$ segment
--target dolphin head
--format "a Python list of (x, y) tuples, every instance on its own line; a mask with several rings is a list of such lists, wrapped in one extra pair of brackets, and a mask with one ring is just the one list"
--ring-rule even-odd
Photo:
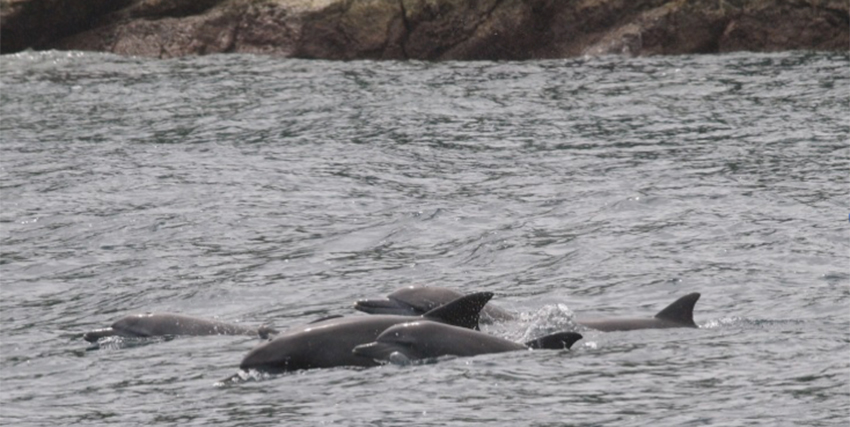
[(243, 359), (240, 365), (240, 369), (244, 370), (255, 369), (271, 372), (281, 372), (286, 371), (294, 356), (288, 352), (286, 346), (279, 345), (273, 340), (259, 345), (250, 351)]
[(273, 328), (266, 325), (261, 325), (258, 329), (258, 336), (262, 339), (269, 339), (271, 336), (279, 334), (279, 333), (280, 332)]
[(387, 298), (383, 299), (365, 299), (359, 300), (354, 303), (354, 307), (356, 310), (371, 314), (386, 314), (395, 315), (414, 316), (423, 314), (424, 312), (415, 307), (396, 300)]
[(423, 333), (423, 326), (427, 328), (431, 322), (413, 322), (396, 325), (389, 328), (379, 335), (375, 342), (359, 345), (352, 350), (356, 355), (369, 358), (378, 361), (399, 364), (406, 364), (411, 361), (435, 357), (440, 354), (429, 354), (427, 345), (423, 345), (423, 341), (420, 337)]
[(388, 362), (397, 365), (407, 365), (416, 360), (424, 358), (411, 347), (400, 345), (375, 342), (370, 343), (357, 346), (353, 349), (354, 354), (362, 357), (366, 357), (382, 363)]
[(87, 332), (83, 335), (83, 339), (91, 343), (96, 343), (99, 339), (116, 335), (116, 333), (110, 326), (109, 328), (97, 329)]
[(138, 337), (148, 337), (156, 335), (151, 329), (151, 327), (154, 323), (152, 320), (153, 315), (149, 313), (147, 314), (138, 314), (125, 316), (114, 323), (111, 328), (123, 336)]
[(457, 299), (464, 295), (448, 288), (424, 286), (409, 286), (395, 291), (382, 299), (363, 299), (355, 302), (355, 309), (371, 314), (416, 315), (421, 315), (435, 308)]
[(393, 364), (402, 365), (410, 364), (412, 361), (425, 358), (426, 357), (412, 345), (401, 341), (393, 342), (376, 342), (354, 346), (353, 353), (359, 356), (368, 358), (380, 362), (388, 362)]

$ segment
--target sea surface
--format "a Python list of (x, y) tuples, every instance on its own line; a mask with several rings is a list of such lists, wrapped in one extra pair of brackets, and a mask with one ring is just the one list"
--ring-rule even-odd
[[(850, 421), (850, 54), (805, 52), (633, 58), (611, 57), (519, 62), (335, 62), (227, 55), (158, 60), (76, 52), (26, 52), (0, 57), (0, 424), (11, 426), (317, 426), (834, 426)], [(81, 335), (133, 312), (175, 312), (249, 325), (267, 324), (282, 329), (329, 315), (357, 315), (351, 303), (411, 285), (445, 286), (465, 292), (491, 291), (496, 304), (520, 314), (520, 320), (483, 327), (488, 332), (519, 341), (570, 327), (578, 315), (650, 317), (683, 294), (701, 292), (694, 315), (699, 328), (606, 333), (586, 330), (571, 351), (526, 351), (362, 369), (342, 368), (250, 377), (244, 382), (222, 383), (260, 340), (245, 335), (86, 343)]]

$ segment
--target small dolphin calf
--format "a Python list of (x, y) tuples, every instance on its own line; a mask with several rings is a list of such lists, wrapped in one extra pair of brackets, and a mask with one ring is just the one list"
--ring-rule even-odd
[(530, 349), (569, 349), (574, 343), (582, 338), (580, 334), (572, 332), (563, 332), (550, 335), (522, 344), (476, 331), (428, 321), (416, 321), (392, 326), (379, 335), (375, 342), (359, 345), (354, 348), (355, 354), (377, 360), (401, 363), (450, 355), (463, 357)]
[[(428, 311), (461, 297), (461, 293), (451, 289), (441, 287), (421, 286), (411, 286), (396, 290), (383, 299), (364, 299), (356, 301), (354, 306), (357, 310), (372, 314), (388, 314), (414, 316), (421, 315)], [(489, 302), (481, 312), (481, 323), (489, 323), (514, 319), (515, 315)]]
[[(360, 366), (365, 367), (379, 365), (373, 358), (360, 356), (352, 351), (355, 346), (373, 341), (385, 330), (391, 326), (412, 321), (411, 317), (395, 315), (373, 315), (369, 316), (340, 317), (321, 320), (288, 330), (269, 342), (260, 345), (249, 352), (240, 364), (242, 370), (254, 369), (275, 372), (282, 372), (306, 369), (346, 366)], [(484, 292), (467, 295), (421, 315), (423, 319), (446, 323), (466, 328), (477, 328), (480, 311), (494, 294)]]
[(586, 327), (606, 332), (615, 331), (627, 331), (641, 329), (676, 328), (683, 327), (698, 328), (693, 319), (693, 310), (696, 303), (700, 297), (700, 293), (691, 293), (680, 298), (671, 304), (651, 318), (619, 318), (592, 320), (586, 320), (581, 318), (577, 319), (577, 323)]
[(148, 314), (138, 314), (126, 316), (114, 323), (108, 328), (94, 330), (86, 333), (83, 338), (87, 341), (93, 343), (104, 337), (117, 336), (135, 338), (183, 335), (196, 336), (219, 335), (255, 335), (265, 339), (271, 334), (276, 334), (277, 330), (264, 326), (255, 328), (178, 314), (158, 313), (150, 313)]

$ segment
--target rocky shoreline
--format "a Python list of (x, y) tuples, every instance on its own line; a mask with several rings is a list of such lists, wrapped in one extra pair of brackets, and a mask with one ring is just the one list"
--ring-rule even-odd
[(345, 60), (362, 59), (471, 60), (518, 60), (620, 54), (635, 56), (753, 51), (813, 50), (850, 51), (850, 2), (843, 0), (539, 0), (0, 0), (0, 53), (12, 53), (28, 49), (82, 50), (161, 58), (232, 52), (266, 54), (287, 57)]

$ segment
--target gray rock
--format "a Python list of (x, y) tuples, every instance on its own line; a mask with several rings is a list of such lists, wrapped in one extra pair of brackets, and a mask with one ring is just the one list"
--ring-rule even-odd
[(609, 54), (645, 55), (788, 50), (850, 50), (850, 3), (838, 0), (689, 0), (594, 0), (574, 1), (550, 0), (0, 0), (0, 53), (11, 53), (27, 49), (85, 50), (163, 58), (230, 52), (256, 53), (289, 57), (333, 59), (517, 60)]

